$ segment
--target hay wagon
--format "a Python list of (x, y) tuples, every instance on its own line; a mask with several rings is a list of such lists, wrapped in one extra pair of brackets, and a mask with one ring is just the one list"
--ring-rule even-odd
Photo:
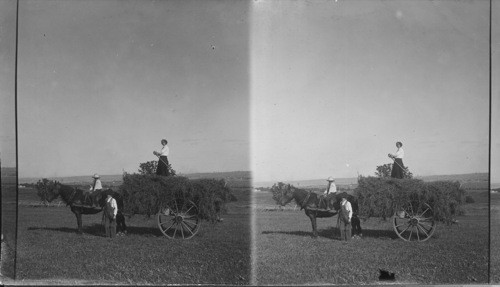
[(149, 216), (156, 216), (158, 228), (165, 237), (172, 239), (190, 239), (199, 232), (202, 220), (207, 220), (215, 223), (219, 220), (221, 212), (226, 210), (225, 204), (235, 199), (231, 189), (223, 179), (199, 179), (191, 180), (182, 176), (166, 177), (153, 175), (125, 174), (123, 183), (120, 188), (124, 198), (124, 206), (128, 214), (141, 214)]
[[(465, 201), (465, 191), (459, 182), (447, 181), (441, 181), (425, 182), (419, 179), (408, 179), (398, 180), (389, 178), (369, 177), (358, 177), (358, 185), (354, 190), (354, 195), (343, 192), (329, 195), (329, 197), (324, 198), (311, 190), (307, 191), (281, 182), (274, 184), (271, 190), (275, 202), (283, 206), (294, 200), (311, 220), (313, 231), (313, 236), (317, 236), (316, 218), (326, 218), (336, 216), (340, 208), (340, 200), (344, 195), (351, 202), (354, 211), (361, 218), (377, 217), (391, 220), (393, 230), (398, 237), (406, 241), (414, 241), (423, 242), (431, 238), (435, 233), (438, 220), (448, 224), (456, 222), (453, 217), (464, 214), (463, 205)], [(332, 210), (326, 209), (326, 205), (331, 205)]]
[[(433, 211), (429, 204), (416, 201), (404, 204), (396, 208), (391, 219), (392, 226), (394, 231), (398, 237), (406, 241), (418, 241), (422, 242), (427, 240), (432, 237), (436, 229), (436, 222)], [(338, 210), (330, 210), (318, 208), (311, 208), (317, 215), (317, 217), (331, 217), (338, 214)], [(355, 196), (349, 195), (349, 202), (356, 202)], [(357, 202), (353, 207), (357, 212)]]

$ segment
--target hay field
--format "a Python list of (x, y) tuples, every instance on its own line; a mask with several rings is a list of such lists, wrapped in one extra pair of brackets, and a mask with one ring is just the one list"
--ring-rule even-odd
[[(35, 284), (123, 284), (128, 285), (151, 284), (218, 284), (247, 285), (250, 281), (250, 255), (251, 251), (250, 232), (250, 189), (234, 189), (238, 201), (230, 203), (223, 222), (215, 224), (203, 221), (199, 233), (190, 240), (171, 240), (163, 236), (156, 225), (156, 217), (149, 218), (139, 215), (127, 220), (129, 235), (112, 239), (104, 238), (104, 230), (101, 224), (101, 214), (83, 216), (84, 234), (79, 236), (76, 232), (76, 219), (68, 207), (53, 205), (48, 207), (20, 204), (19, 209), (19, 234), (17, 260), (16, 281)], [(24, 202), (36, 202), (36, 191), (31, 189), (21, 189), (20, 200)]]
[(362, 223), (364, 238), (346, 243), (340, 241), (339, 231), (336, 227), (336, 217), (328, 219), (318, 219), (319, 238), (315, 239), (311, 237), (311, 222), (301, 211), (288, 208), (283, 211), (268, 208), (273, 203), (270, 193), (254, 192), (254, 208), (256, 212), (256, 250), (255, 254), (256, 283), (260, 285), (277, 284), (378, 284), (379, 269), (384, 269), (396, 274), (396, 284), (483, 284), (488, 282), (488, 191), (469, 192), (476, 202), (465, 206), (467, 215), (458, 217), (459, 223), (448, 226), (439, 223), (435, 235), (427, 242), (407, 242), (399, 239), (392, 229), (392, 223), (375, 218), (371, 218)]

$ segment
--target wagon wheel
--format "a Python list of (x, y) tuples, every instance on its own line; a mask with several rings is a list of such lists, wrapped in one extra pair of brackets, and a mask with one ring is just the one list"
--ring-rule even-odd
[(186, 200), (173, 200), (169, 205), (158, 213), (158, 227), (164, 235), (171, 239), (178, 239), (176, 238), (188, 239), (192, 238), (198, 232), (201, 223), (197, 206), (192, 201)]
[(433, 234), (436, 228), (436, 224), (432, 208), (426, 203), (421, 204), (408, 204), (395, 213), (393, 221), (393, 228), (397, 235), (402, 239), (406, 241), (420, 241), (422, 242), (428, 240)]

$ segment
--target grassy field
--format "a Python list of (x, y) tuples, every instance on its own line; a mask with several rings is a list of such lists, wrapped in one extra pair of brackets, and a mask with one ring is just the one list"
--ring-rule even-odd
[(149, 219), (139, 215), (127, 220), (129, 234), (127, 236), (110, 239), (104, 237), (104, 230), (101, 224), (101, 214), (83, 216), (84, 235), (76, 235), (76, 218), (66, 206), (35, 207), (23, 203), (37, 201), (36, 194), (33, 189), (20, 189), (19, 226), (17, 260), (16, 281), (40, 284), (160, 284), (217, 284), (246, 285), (250, 283), (251, 253), (250, 230), (250, 189), (235, 188), (234, 192), (239, 201), (230, 203), (229, 210), (222, 223), (213, 224), (208, 222), (203, 222), (199, 233), (190, 240), (171, 240), (163, 236), (156, 225), (156, 217)]
[(1, 231), (4, 239), (1, 244), (1, 275), (11, 277), (14, 275), (15, 254), (16, 242), (15, 238), (16, 230), (16, 168), (1, 168), (1, 200), (2, 204), (1, 209)]
[(362, 224), (364, 238), (341, 243), (335, 217), (328, 219), (318, 219), (319, 238), (315, 239), (311, 238), (311, 221), (301, 211), (288, 208), (281, 212), (268, 208), (273, 203), (270, 193), (254, 192), (254, 208), (256, 212), (256, 243), (255, 253), (256, 283), (260, 285), (277, 284), (311, 284), (315, 285), (326, 284), (378, 284), (379, 268), (396, 274), (396, 284), (473, 284), (488, 283), (488, 190), (469, 191), (476, 203), (466, 205), (467, 215), (458, 217), (459, 223), (448, 226), (439, 224), (433, 237), (426, 242), (416, 243), (403, 241), (393, 232), (391, 223), (377, 218), (371, 218)]
[(490, 236), (491, 240), (490, 245), (490, 279), (491, 283), (500, 283), (500, 224), (499, 226), (500, 218), (500, 193), (491, 193), (491, 203), (490, 201), (491, 214), (490, 223), (491, 221), (490, 230)]

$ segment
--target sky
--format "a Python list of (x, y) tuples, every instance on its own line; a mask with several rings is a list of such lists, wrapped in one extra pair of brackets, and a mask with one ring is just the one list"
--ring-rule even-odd
[(152, 152), (161, 149), (160, 140), (166, 136), (170, 150), (169, 161), (178, 173), (249, 170), (249, 87), (248, 2), (218, 1), (93, 1), (87, 0), (71, 1), (59, 0), (31, 1), (20, 1), (19, 24), (18, 121), (19, 177), (46, 177), (100, 174), (120, 174), (124, 171), (137, 172), (140, 163), (157, 159)]
[(0, 158), (2, 167), (16, 167), (16, 142), (15, 119), (15, 53), (16, 43), (15, 39), (16, 9), (15, 1), (4, 0), (0, 0)]
[(355, 1), (258, 1), (253, 4), (251, 39), (251, 111), (252, 167), (255, 181), (293, 180), (334, 177), (340, 178), (373, 175), (377, 166), (392, 162), (386, 155), (396, 151), (395, 142), (402, 141), (405, 152), (404, 163), (415, 176), (488, 172), (489, 162), (489, 1)]
[(495, 184), (495, 187), (500, 187), (500, 1), (492, 1), (492, 37), (491, 41), (492, 57), (492, 77), (491, 90), (492, 88), (491, 97), (491, 144), (490, 165), (491, 163), (490, 172), (490, 182)]
[[(500, 135), (496, 131), (500, 122), (500, 84), (495, 79), (500, 72), (500, 9), (498, 1), (493, 1), (492, 38), (492, 120), (491, 153), (489, 158), (489, 1), (341, 1), (94, 1), (33, 0), (20, 2), (18, 76), (18, 156), (20, 177), (49, 177), (94, 174), (117, 174), (137, 171), (139, 163), (157, 159), (151, 151), (160, 149), (160, 138), (167, 137), (171, 151), (170, 162), (179, 173), (243, 170), (252, 170), (256, 181), (293, 180), (373, 175), (376, 166), (391, 162), (386, 153), (395, 152), (395, 141), (403, 142), (406, 154), (404, 162), (416, 176), (423, 175), (487, 172), (490, 162), (492, 182), (500, 182)], [(15, 58), (15, 2), (0, 0), (0, 147), (2, 166), (15, 166), (14, 62)]]

